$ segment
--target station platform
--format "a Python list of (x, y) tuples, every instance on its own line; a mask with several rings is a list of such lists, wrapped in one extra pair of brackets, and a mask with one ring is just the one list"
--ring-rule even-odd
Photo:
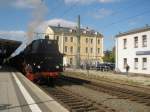
[(30, 81), (24, 76), (19, 72), (13, 71), (4, 70), (0, 70), (0, 112), (69, 112), (69, 111), (47, 94), (43, 91), (40, 88)]

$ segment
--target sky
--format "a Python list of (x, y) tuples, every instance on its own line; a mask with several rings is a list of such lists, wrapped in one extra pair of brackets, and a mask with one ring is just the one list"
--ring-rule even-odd
[[(20, 40), (24, 40), (24, 36), (22, 37), (19, 35), (26, 35), (25, 32), (28, 32), (28, 35), (33, 35), (29, 33), (34, 32), (34, 28), (42, 28), (44, 27), (39, 27), (39, 25), (46, 24), (50, 24), (54, 25), (59, 23), (59, 24), (71, 26), (72, 25), (76, 25), (77, 21), (77, 16), (80, 15), (81, 19), (81, 26), (90, 28), (101, 33), (104, 37), (104, 50), (111, 50), (114, 45), (115, 40), (114, 38), (119, 32), (123, 32), (127, 31), (131, 29), (142, 27), (149, 23), (150, 26), (150, 0), (0, 0), (0, 37), (13, 38)], [(11, 36), (6, 36), (4, 35), (8, 32)]]

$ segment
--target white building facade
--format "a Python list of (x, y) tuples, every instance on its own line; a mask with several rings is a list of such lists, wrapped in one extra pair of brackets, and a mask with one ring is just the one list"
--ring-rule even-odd
[(121, 72), (126, 72), (126, 65), (128, 64), (130, 68), (129, 71), (131, 73), (148, 74), (150, 74), (150, 26), (148, 26), (141, 28), (132, 30), (124, 33), (119, 33), (121, 34), (116, 35), (116, 71)]

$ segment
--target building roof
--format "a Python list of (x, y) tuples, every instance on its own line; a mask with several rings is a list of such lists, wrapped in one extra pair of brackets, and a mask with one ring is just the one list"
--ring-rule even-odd
[[(54, 32), (54, 33), (58, 34), (62, 34), (63, 33), (64, 34), (77, 35), (77, 30), (75, 26), (74, 28), (72, 27), (73, 28), (69, 27), (55, 26), (49, 26)], [(97, 32), (94, 30), (92, 30), (88, 28), (81, 28), (80, 30), (80, 34), (86, 36), (98, 36), (103, 37), (103, 35), (101, 33)]]
[(147, 31), (150, 31), (150, 26), (148, 25), (145, 26), (145, 27), (133, 29), (129, 31), (121, 33), (120, 32), (117, 36), (116, 34), (116, 37), (126, 36), (127, 35), (134, 34)]
[[(1, 39), (0, 37), (0, 50), (1, 50), (0, 54), (0, 58), (8, 58), (19, 46), (23, 43), (21, 41), (11, 40), (5, 39)], [(5, 50), (5, 53), (2, 52), (2, 50)]]

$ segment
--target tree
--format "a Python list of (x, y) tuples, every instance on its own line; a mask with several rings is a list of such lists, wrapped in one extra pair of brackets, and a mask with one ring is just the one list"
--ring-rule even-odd
[(108, 62), (115, 63), (115, 47), (113, 47), (112, 51), (108, 50), (107, 49), (104, 53), (104, 57), (103, 58), (104, 62)]

